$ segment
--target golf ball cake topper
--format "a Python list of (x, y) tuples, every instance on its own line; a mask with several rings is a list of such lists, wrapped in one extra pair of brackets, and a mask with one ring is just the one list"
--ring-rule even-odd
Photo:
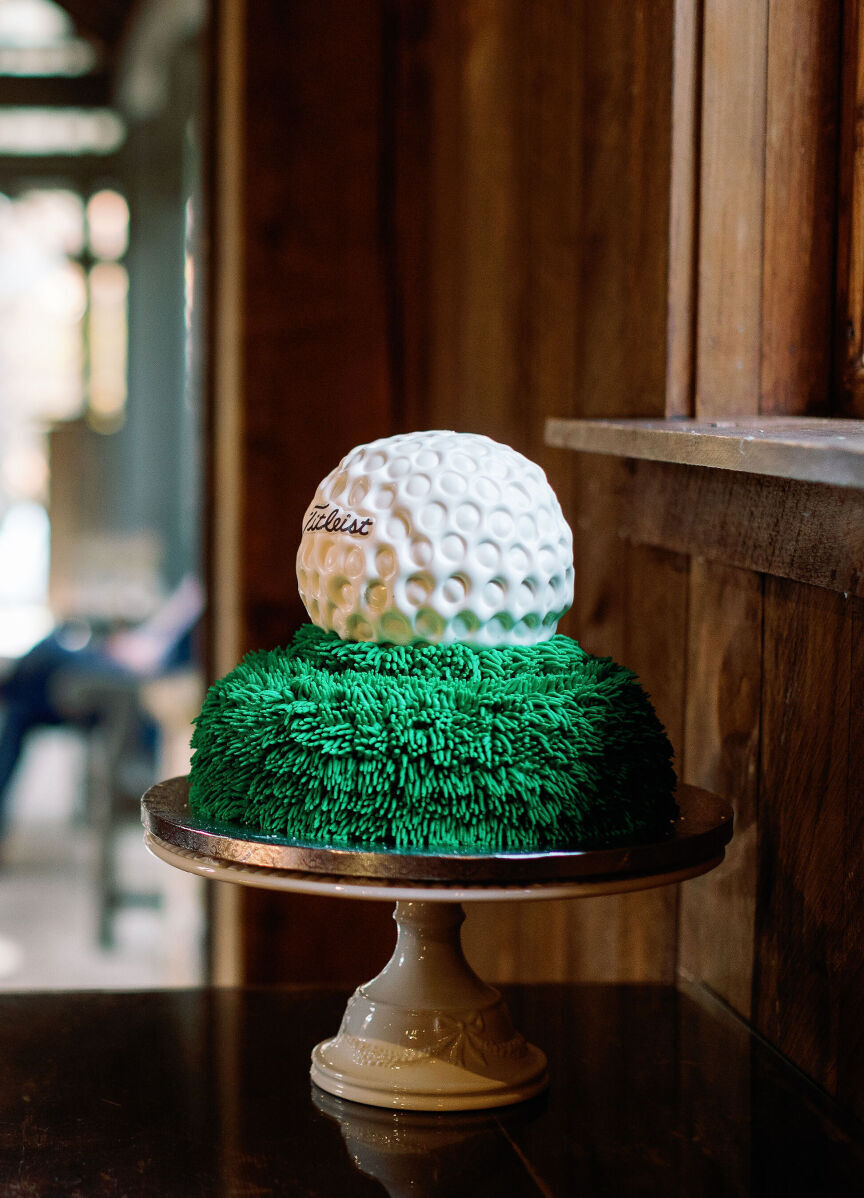
[(572, 533), (542, 469), (511, 448), (480, 435), (440, 430), (393, 436), (354, 448), (321, 483), (304, 517), (297, 563), (298, 588), (312, 622), (346, 640), (400, 644), (461, 642), (486, 647), (535, 644), (550, 639), (573, 600)]

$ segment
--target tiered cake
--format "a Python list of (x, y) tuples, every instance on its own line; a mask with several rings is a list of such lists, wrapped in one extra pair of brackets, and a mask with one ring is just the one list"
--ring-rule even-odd
[(573, 599), (572, 536), (542, 469), (518, 453), (483, 436), (432, 430), (387, 438), (353, 449), (321, 483), (303, 520), (297, 563), (298, 587), (313, 624), (301, 626), (290, 647), (253, 652), (208, 691), (193, 740), (190, 799), (199, 816), (313, 844), (418, 851), (482, 853), (584, 848), (663, 837), (676, 813), (670, 745), (643, 689), (630, 671), (606, 658), (593, 657), (555, 629)]

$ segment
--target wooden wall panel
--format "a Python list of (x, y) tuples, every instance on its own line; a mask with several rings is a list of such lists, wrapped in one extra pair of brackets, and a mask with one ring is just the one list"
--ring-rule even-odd
[(758, 1029), (818, 1083), (834, 1093), (838, 1077), (840, 981), (844, 968), (843, 949), (845, 826), (850, 717), (851, 624), (848, 600), (824, 590), (768, 578), (765, 591), (761, 769), (759, 807), (759, 883), (756, 918), (756, 970), (754, 982), (754, 1021)]
[[(684, 772), (684, 715), (686, 676), (688, 586), (689, 560), (684, 556), (646, 546), (632, 546), (629, 551), (624, 655), (620, 659), (639, 676), (672, 743), (679, 777)], [(680, 888), (668, 886), (629, 896), (631, 903), (621, 903), (630, 933), (627, 951), (632, 976), (671, 981), (675, 977), (677, 951), (676, 937)]]
[(757, 873), (757, 800), (761, 686), (762, 578), (757, 574), (696, 559), (690, 565), (688, 660), (684, 746), (685, 780), (728, 798), (735, 811), (734, 835), (722, 867), (682, 887), (679, 944), (679, 968), (685, 977), (702, 981), (745, 1017), (750, 1017)]
[[(769, 6), (765, 179), (765, 206), (760, 411), (768, 413), (814, 413), (829, 408), (835, 280), (834, 276), (842, 9), (834, 0), (797, 0)], [(808, 285), (800, 286), (803, 270)]]
[(837, 303), (834, 332), (837, 398), (840, 411), (847, 416), (864, 416), (864, 140), (861, 136), (862, 116), (864, 112), (864, 6), (860, 0), (849, 0), (843, 6), (844, 23), (842, 53), (841, 131), (838, 158)]
[(761, 305), (768, 0), (754, 0), (742, 6), (731, 0), (705, 0), (704, 12), (699, 242), (696, 415), (703, 418), (757, 412), (760, 365)]
[(676, 0), (674, 14), (672, 80), (669, 243), (668, 311), (665, 415), (686, 417), (694, 414), (695, 365), (694, 350), (696, 307), (696, 265), (701, 79), (701, 0)]
[[(678, 888), (669, 887), (584, 901), (474, 905), (462, 936), (470, 961), (483, 976), (499, 981), (524, 980), (645, 981), (670, 982), (675, 978)], [(608, 600), (582, 606), (577, 599), (576, 626), (581, 611), (589, 611), (594, 651), (627, 663), (639, 675), (675, 747), (681, 749), (683, 734), (688, 559), (648, 547), (628, 547), (615, 537), (620, 557), (607, 557), (605, 570), (614, 559), (622, 566), (614, 587), (608, 589)]]
[(704, 418), (761, 412), (819, 414), (831, 406), (838, 179), (837, 161), (841, 116), (842, 7), (831, 0), (791, 0), (783, 5), (762, 0), (739, 7), (726, 0), (705, 0), (702, 63), (702, 121), (699, 214), (696, 414)]
[(864, 1122), (864, 1022), (860, 1016), (864, 1007), (864, 601), (853, 599), (848, 602), (851, 646), (846, 797), (843, 840), (844, 844), (843, 933), (840, 958), (841, 968), (839, 1019), (840, 1058), (838, 1064), (837, 1094), (842, 1104)]
[(281, 643), (305, 617), (297, 592), (294, 562), (301, 518), (320, 480), (354, 444), (388, 433), (391, 419), (383, 269), (378, 238), (379, 84), (381, 27), (377, 6), (346, 6), (337, 0), (288, 5), (268, 0), (247, 7), (247, 46), (245, 160), (247, 182), (245, 215), (244, 410), (245, 455), (243, 529), (246, 602), (244, 645), (248, 648)]
[(668, 463), (638, 461), (621, 475), (616, 498), (622, 531), (630, 539), (732, 565), (864, 597), (864, 490)]
[(429, 419), (440, 425), (455, 411), (460, 429), (481, 428), (526, 450), (542, 444), (542, 416), (564, 410), (593, 415), (632, 412), (663, 415), (665, 406), (670, 199), (671, 91), (674, 11), (672, 2), (602, 6), (555, 1), (455, 4), (450, 1), (434, 8), (430, 56), (434, 113), (431, 290)]
[(666, 296), (669, 262), (669, 227), (674, 6), (671, 0), (638, 0), (626, 5), (597, 5), (587, 1), (575, 18), (584, 28), (583, 200), (580, 233), (581, 248), (580, 303), (583, 308), (580, 332), (578, 389), (580, 413), (587, 416), (658, 415), (665, 412), (667, 309)]
[[(246, 182), (243, 218), (242, 343), (241, 551), (242, 627), (240, 651), (283, 644), (306, 617), (298, 596), (294, 564), (302, 515), (320, 480), (353, 445), (389, 432), (391, 395), (383, 262), (378, 232), (380, 133), (381, 22), (378, 6), (347, 6), (336, 0), (290, 5), (264, 0), (246, 7), (243, 169)], [(393, 942), (388, 910), (375, 904), (335, 904), (243, 889), (238, 903), (245, 979), (258, 982), (339, 978), (358, 981), (376, 971)], [(320, 946), (335, 926), (351, 954), (325, 962)]]
[[(430, 391), (424, 424), (483, 432), (511, 443), (543, 464), (574, 527), (577, 600), (561, 627), (592, 651), (627, 662), (630, 647), (654, 667), (672, 720), (681, 705), (671, 694), (673, 667), (655, 654), (654, 623), (630, 619), (627, 578), (632, 565), (635, 589), (653, 589), (641, 555), (624, 544), (608, 487), (616, 488), (622, 464), (550, 451), (541, 441), (546, 415), (633, 412), (660, 415), (665, 411), (672, 97), (674, 3), (600, 6), (559, 0), (525, 3), (455, 5), (449, 1), (435, 8), (430, 56), (432, 106), (434, 110), (430, 345)], [(464, 939), (470, 958), (481, 973), (493, 978), (670, 979), (674, 971), (675, 895), (658, 893), (575, 903), (475, 906), (465, 926)], [(682, 617), (669, 634), (679, 649), (686, 631)], [(660, 583), (652, 592), (661, 605), (668, 596)]]

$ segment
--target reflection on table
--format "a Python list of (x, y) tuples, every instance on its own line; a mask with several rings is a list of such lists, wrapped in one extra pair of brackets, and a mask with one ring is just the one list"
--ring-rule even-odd
[(347, 993), (321, 989), (198, 990), (129, 994), (49, 994), (0, 997), (0, 1193), (14, 1180), (19, 1192), (180, 1196), (256, 1194), (510, 1196), (640, 1195), (739, 1196), (804, 1192), (839, 1198), (864, 1190), (864, 1148), (828, 1100), (721, 1008), (668, 986), (549, 986), (506, 988), (507, 1001), (521, 1028), (549, 1055), (552, 1079), (548, 1094), (522, 1106), (471, 1115), (420, 1115), (361, 1107), (325, 1096), (308, 1082), (309, 1053), (315, 1042), (336, 1031)]

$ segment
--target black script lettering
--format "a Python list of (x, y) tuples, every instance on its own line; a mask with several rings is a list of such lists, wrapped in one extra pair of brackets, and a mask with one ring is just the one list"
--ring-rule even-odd
[(360, 518), (351, 513), (343, 513), (337, 506), (315, 505), (305, 523), (303, 531), (313, 533), (321, 531), (334, 532), (346, 532), (350, 535), (358, 536), (368, 536), (371, 529), (374, 524), (374, 517)]

